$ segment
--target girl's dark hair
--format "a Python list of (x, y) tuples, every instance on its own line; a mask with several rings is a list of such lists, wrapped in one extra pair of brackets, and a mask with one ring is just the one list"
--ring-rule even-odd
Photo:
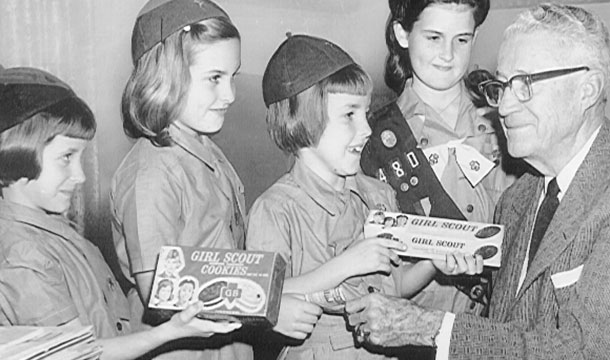
[(167, 130), (170, 124), (178, 118), (182, 112), (185, 105), (188, 90), (191, 83), (190, 68), (195, 55), (202, 45), (206, 45), (219, 41), (231, 39), (240, 39), (240, 34), (236, 27), (225, 18), (210, 18), (178, 31), (146, 52), (137, 62), (123, 92), (122, 103), (123, 129), (130, 138), (147, 138), (154, 144), (158, 146), (168, 146), (172, 144)]
[(402, 47), (398, 42), (394, 33), (394, 25), (397, 21), (407, 32), (411, 32), (414, 24), (419, 18), (424, 9), (433, 4), (458, 4), (472, 6), (475, 25), (475, 29), (482, 24), (487, 16), (489, 9), (489, 0), (389, 0), (390, 15), (386, 25), (386, 44), (389, 51), (386, 61), (384, 78), (387, 86), (395, 92), (399, 94), (403, 91), (406, 80), (412, 76), (412, 67), (409, 55), (408, 49)]

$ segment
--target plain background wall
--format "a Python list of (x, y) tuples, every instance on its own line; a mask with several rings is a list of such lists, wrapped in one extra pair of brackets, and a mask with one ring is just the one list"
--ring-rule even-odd
[[(375, 97), (378, 102), (391, 96), (382, 79), (385, 50), (384, 30), (388, 12), (386, 0), (217, 0), (228, 12), (242, 34), (242, 69), (237, 81), (237, 100), (227, 114), (224, 129), (215, 138), (236, 168), (246, 187), (246, 199), (249, 207), (259, 194), (287, 170), (290, 162), (270, 141), (265, 128), (265, 109), (262, 99), (261, 80), (266, 62), (288, 32), (309, 34), (329, 39), (346, 49), (372, 76), (376, 85)], [(0, 7), (8, 7), (9, 11), (0, 11), (0, 28), (11, 22), (20, 22), (14, 10), (29, 14), (29, 7), (58, 4), (67, 9), (65, 13), (51, 14), (55, 19), (70, 18), (70, 30), (85, 47), (93, 47), (91, 58), (75, 60), (86, 63), (88, 76), (93, 76), (95, 86), (83, 96), (94, 110), (98, 121), (97, 146), (97, 162), (94, 176), (87, 175), (99, 182), (95, 189), (101, 205), (89, 213), (87, 236), (101, 247), (106, 255), (112, 246), (108, 200), (109, 184), (114, 171), (132, 144), (123, 133), (119, 109), (122, 90), (131, 70), (130, 47), (131, 30), (137, 14), (146, 1), (142, 0), (2, 0)], [(472, 63), (491, 70), (495, 68), (495, 59), (503, 30), (530, 0), (492, 0), (492, 9), (485, 23), (480, 28)], [(0, 62), (3, 66), (34, 65), (54, 72), (46, 58), (30, 59), (20, 51), (20, 44), (33, 41), (44, 42), (44, 35), (34, 24), (12, 25), (14, 42), (1, 43)], [(606, 1), (593, 1), (581, 0), (586, 8), (598, 14), (610, 25), (610, 4)], [(65, 79), (82, 95), (83, 80), (78, 75)], [(56, 56), (82, 56), (78, 52), (71, 54), (57, 54), (50, 49), (47, 55), (55, 61)], [(33, 21), (45, 21), (47, 15), (43, 14)]]

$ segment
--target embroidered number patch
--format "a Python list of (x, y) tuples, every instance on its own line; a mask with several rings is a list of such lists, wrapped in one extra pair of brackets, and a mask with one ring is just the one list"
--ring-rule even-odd
[(391, 162), (391, 167), (397, 177), (403, 177), (405, 174), (404, 170), (401, 163), (398, 159), (396, 159)]

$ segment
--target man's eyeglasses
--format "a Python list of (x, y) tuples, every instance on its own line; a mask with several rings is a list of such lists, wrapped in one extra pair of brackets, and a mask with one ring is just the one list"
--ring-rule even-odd
[(548, 79), (565, 75), (575, 72), (584, 70), (588, 71), (590, 67), (584, 66), (579, 67), (553, 70), (531, 74), (520, 74), (514, 76), (506, 82), (495, 79), (490, 80), (486, 80), (478, 84), (478, 88), (485, 96), (489, 105), (493, 107), (499, 107), (500, 102), (507, 87), (510, 87), (513, 93), (520, 102), (528, 102), (532, 97), (532, 91), (531, 84), (537, 81)]

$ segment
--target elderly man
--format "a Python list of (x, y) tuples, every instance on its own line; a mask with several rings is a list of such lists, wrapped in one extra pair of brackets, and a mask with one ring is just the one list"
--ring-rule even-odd
[(610, 68), (610, 42), (607, 28), (597, 17), (577, 7), (545, 4), (524, 13), (506, 30), (499, 54), (497, 79), (481, 84), (490, 105), (498, 107), (511, 155), (522, 158), (534, 168), (536, 174), (526, 174), (505, 192), (497, 208), (496, 221), (506, 225), (502, 265), (495, 278), (489, 319), (463, 314), (456, 315), (421, 308), (404, 299), (388, 298), (375, 294), (347, 303), (349, 320), (361, 340), (386, 347), (416, 345), (437, 346), (437, 358), (464, 359), (607, 359), (610, 353), (610, 259), (610, 124), (604, 116)]

